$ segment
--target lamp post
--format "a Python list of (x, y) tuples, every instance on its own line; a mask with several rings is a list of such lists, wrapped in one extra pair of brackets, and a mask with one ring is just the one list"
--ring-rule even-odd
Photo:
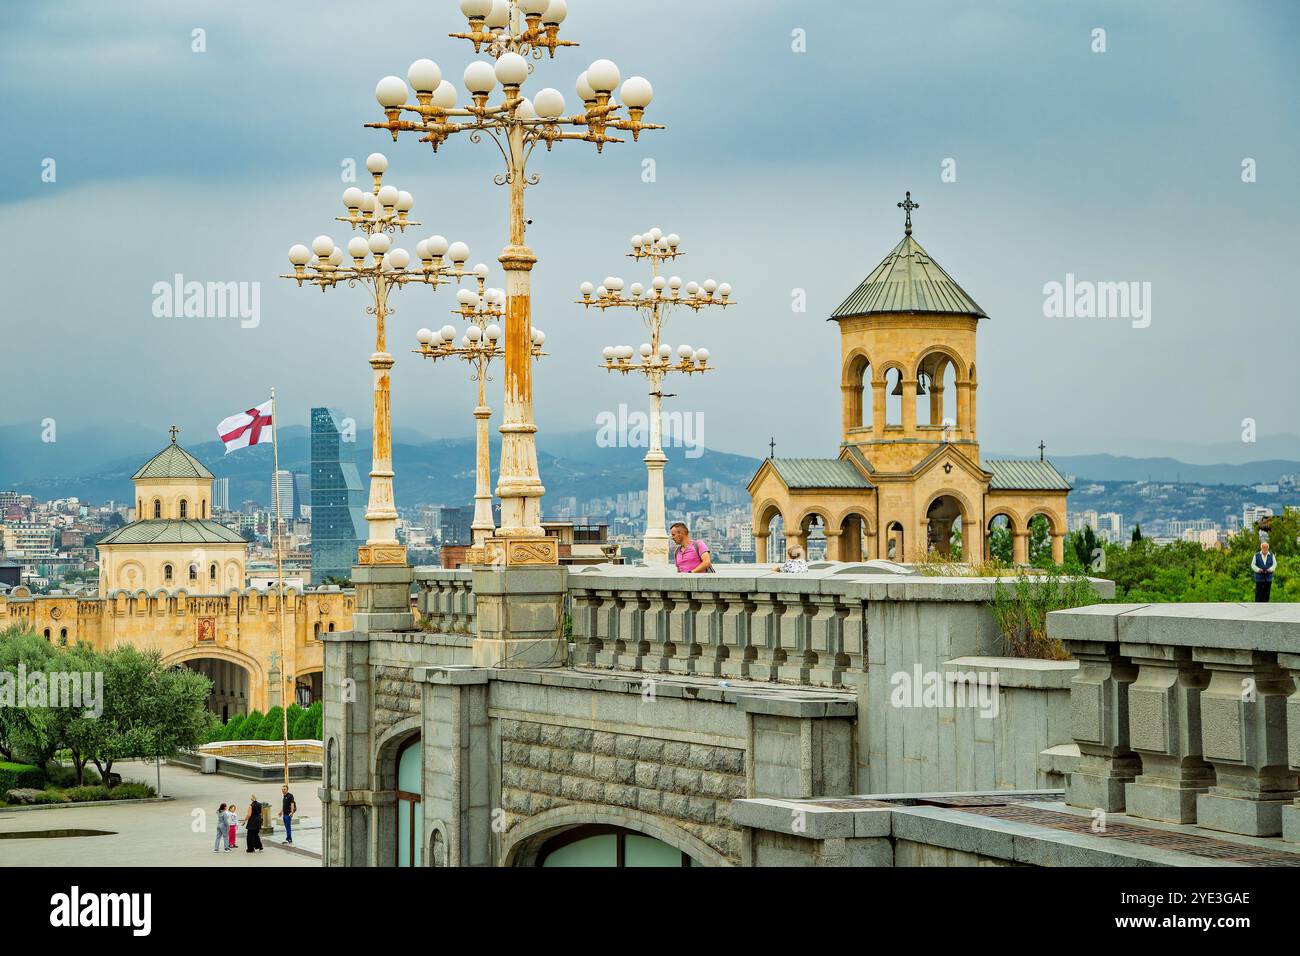
[[(544, 492), (537, 465), (532, 389), (530, 272), (537, 259), (525, 240), (524, 190), (539, 183), (539, 175), (527, 173), (527, 162), (538, 144), (550, 151), (556, 143), (573, 140), (588, 142), (601, 152), (605, 144), (625, 141), (612, 133), (627, 130), (635, 140), (642, 130), (663, 128), (641, 121), (654, 93), (649, 82), (638, 76), (622, 81), (619, 104), (612, 98), (622, 76), (612, 61), (597, 59), (577, 80), (577, 91), (583, 102), (582, 112), (566, 116), (564, 96), (554, 88), (540, 89), (530, 101), (521, 91), (533, 68), (529, 61), (575, 43), (557, 38), (568, 9), (564, 0), (461, 0), (460, 6), (469, 23), (469, 32), (452, 33), (495, 61), (475, 60), (462, 76), (471, 101), (460, 107), (456, 90), (432, 60), (420, 59), (410, 65), (406, 81), (391, 75), (380, 80), (374, 93), (387, 118), (368, 127), (388, 130), (395, 141), (403, 133), (416, 133), (436, 151), (452, 136), (465, 133), (473, 143), (489, 137), (501, 152), (505, 170), (493, 179), (510, 190), (509, 240), (499, 257), (506, 274), (502, 446), (497, 493), (501, 500), (502, 527), (485, 545), (489, 562), (507, 565), (557, 565), (559, 556), (557, 539), (547, 537), (542, 529), (540, 500)], [(503, 87), (499, 102), (489, 103), (496, 85)], [(416, 102), (408, 101), (413, 88)]]
[(386, 320), (395, 310), (388, 305), (389, 292), (413, 282), (434, 287), (464, 277), (469, 248), (462, 242), (451, 243), (437, 234), (416, 244), (420, 267), (411, 269), (411, 256), (403, 249), (393, 247), (389, 234), (422, 224), (408, 217), (414, 201), (411, 194), (381, 182), (389, 163), (383, 154), (373, 153), (365, 163), (374, 180), (370, 193), (351, 186), (342, 195), (347, 215), (335, 218), (361, 233), (347, 242), (347, 258), (330, 236), (322, 235), (313, 240), (312, 246), (294, 245), (288, 253), (294, 272), (281, 277), (319, 286), (323, 291), (343, 284), (366, 287), (372, 300), (365, 312), (375, 317), (375, 350), (370, 359), (374, 378), (372, 463), (366, 516), (368, 539), (358, 552), (359, 565), (405, 565), (407, 553), (396, 537), (397, 512), (394, 507), (391, 429), (390, 374), (394, 362), (386, 347)]
[(640, 362), (633, 363), (634, 351), (631, 346), (606, 346), (602, 352), (607, 370), (625, 375), (634, 371), (644, 375), (650, 384), (649, 449), (644, 459), (647, 470), (646, 527), (643, 544), (646, 565), (668, 565), (669, 561), (669, 537), (665, 528), (664, 469), (667, 458), (662, 449), (662, 382), (671, 373), (695, 374), (711, 370), (708, 351), (681, 344), (676, 351), (662, 339), (664, 323), (673, 307), (687, 307), (696, 313), (709, 306), (725, 307), (732, 305), (730, 285), (712, 280), (684, 283), (679, 276), (664, 277), (661, 273), (662, 265), (682, 255), (677, 234), (664, 235), (658, 227), (632, 237), (630, 257), (650, 262), (651, 281), (648, 287), (636, 281), (625, 292), (623, 278), (608, 276), (598, 289), (590, 282), (582, 283), (579, 303), (590, 309), (631, 308), (641, 314), (650, 338), (639, 347)]
[[(467, 564), (482, 564), (485, 560), (484, 550), (486, 542), (495, 532), (491, 503), (490, 478), (490, 451), (487, 431), (492, 409), (486, 404), (485, 387), (491, 362), (504, 356), (501, 327), (495, 322), (502, 317), (506, 296), (501, 289), (485, 288), (487, 267), (481, 264), (473, 269), (478, 281), (478, 292), (463, 287), (457, 296), (460, 308), (454, 312), (470, 323), (457, 346), (457, 329), (449, 324), (436, 332), (426, 328), (417, 333), (418, 348), (415, 353), (432, 360), (458, 358), (470, 364), (472, 378), (477, 384), (477, 405), (473, 412), (476, 423), (476, 480), (472, 546), (466, 556)], [(533, 328), (531, 338), (531, 355), (539, 358), (545, 337), (541, 330)]]

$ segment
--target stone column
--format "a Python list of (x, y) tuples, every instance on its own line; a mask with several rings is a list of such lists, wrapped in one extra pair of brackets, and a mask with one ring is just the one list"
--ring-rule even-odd
[(643, 664), (644, 669), (651, 671), (666, 672), (670, 670), (670, 663), (677, 650), (673, 643), (669, 628), (670, 602), (662, 591), (647, 591), (643, 593), (648, 605), (643, 614), (643, 631), (645, 640), (649, 646)]
[(1216, 648), (1194, 648), (1192, 657), (1211, 671), (1211, 681), (1201, 697), (1203, 752), (1216, 771), (1216, 785), (1197, 798), (1197, 822), (1201, 827), (1252, 836), (1274, 836), (1282, 834), (1282, 810), (1299, 796), (1296, 773), (1288, 768), (1287, 739), (1287, 698), (1295, 689), (1292, 679), (1278, 666), (1276, 655), (1259, 651)]
[(1020, 565), (1027, 565), (1029, 562), (1029, 532), (1027, 531), (1012, 531), (1013, 543), (1013, 563)]
[(720, 602), (725, 599), (726, 607), (722, 614), (722, 643), (718, 651), (726, 650), (725, 658), (719, 653), (715, 676), (738, 678), (748, 678), (749, 666), (747, 659), (753, 634), (758, 630), (758, 624), (751, 614), (745, 594), (734, 593), (718, 594)]
[(1053, 561), (1058, 565), (1063, 563), (1064, 559), (1064, 533), (1051, 532), (1051, 551)]
[(883, 438), (886, 420), (887, 399), (886, 394), (886, 379), (871, 380), (872, 422), (872, 430), (873, 438), (878, 439)]
[(761, 564), (768, 563), (768, 545), (769, 533), (754, 533), (755, 551), (755, 559), (756, 563)]
[(356, 610), (353, 616), (353, 631), (367, 633), (413, 630), (416, 625), (410, 606), (410, 588), (415, 576), (412, 567), (405, 564), (374, 564), (353, 566), (353, 581), (356, 586)]
[(1190, 648), (1176, 646), (1120, 643), (1120, 654), (1129, 657), (1138, 668), (1137, 680), (1129, 687), (1128, 740), (1141, 759), (1142, 774), (1126, 786), (1126, 813), (1163, 822), (1184, 824), (1196, 822), (1196, 798), (1214, 783), (1214, 771), (1201, 755), (1201, 694), (1209, 682), (1209, 674), (1193, 660)]
[(756, 680), (777, 680), (778, 674), (773, 652), (780, 646), (781, 604), (773, 593), (759, 592), (750, 596), (756, 606), (750, 621), (750, 645), (756, 652), (745, 673), (740, 675)]
[(567, 570), (562, 567), (536, 567), (519, 566), (500, 568), (475, 568), (473, 572), (477, 631), (472, 654), (474, 666), (512, 668), (560, 667), (567, 662), (567, 645), (563, 637), (563, 602), (567, 581)]
[(1069, 641), (1069, 650), (1079, 662), (1079, 671), (1072, 680), (1070, 697), (1072, 734), (1081, 751), (1080, 760), (1066, 787), (1066, 804), (1116, 813), (1125, 810), (1125, 786), (1134, 780), (1141, 768), (1141, 762), (1129, 742), (1129, 690), (1137, 675), (1137, 668), (1121, 654), (1117, 642)]
[(836, 686), (842, 684), (843, 668), (840, 659), (843, 646), (843, 622), (845, 613), (833, 595), (811, 595), (814, 612), (808, 624), (810, 650), (817, 655), (817, 663), (811, 670), (809, 677), (812, 682)]
[(915, 433), (916, 425), (917, 379), (903, 379), (902, 384), (902, 426), (905, 434), (909, 436)]
[(827, 543), (826, 560), (833, 561), (841, 561), (845, 560), (842, 553), (843, 545), (843, 536), (840, 530), (830, 530), (829, 528), (824, 531)]
[[(1300, 654), (1278, 654), (1278, 664), (1286, 670), (1296, 689), (1286, 700), (1286, 719), (1288, 766), (1292, 771), (1300, 772)], [(1282, 808), (1283, 840), (1294, 843), (1300, 843), (1300, 798), (1292, 804)]]

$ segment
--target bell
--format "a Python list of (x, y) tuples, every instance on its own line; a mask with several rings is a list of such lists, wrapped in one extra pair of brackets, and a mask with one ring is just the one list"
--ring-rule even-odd
[(923, 372), (918, 374), (918, 383), (917, 392), (918, 396), (927, 394), (926, 385), (929, 376)]
[(902, 380), (900, 375), (894, 388), (890, 393), (891, 396), (903, 396), (902, 385)]

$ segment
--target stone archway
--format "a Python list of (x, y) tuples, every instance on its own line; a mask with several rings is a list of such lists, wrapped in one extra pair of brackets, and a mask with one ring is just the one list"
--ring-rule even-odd
[(868, 515), (864, 511), (852, 510), (840, 515), (839, 527), (837, 560), (849, 562), (870, 560), (877, 557), (877, 535)]
[(560, 807), (538, 814), (509, 829), (503, 838), (501, 859), (503, 866), (518, 867), (538, 866), (548, 843), (568, 832), (580, 827), (605, 827), (644, 835), (678, 850), (689, 857), (693, 865), (708, 866), (732, 866), (732, 862), (703, 841), (663, 818), (627, 808), (590, 804)]
[(754, 511), (757, 517), (753, 530), (755, 545), (755, 559), (758, 564), (776, 560), (785, 560), (782, 556), (784, 552), (785, 524), (784, 516), (776, 502), (768, 501)]
[(934, 552), (944, 559), (966, 557), (961, 549), (964, 511), (962, 504), (955, 496), (944, 494), (935, 497), (926, 508), (927, 537), (923, 550), (925, 554)]
[(208, 710), (220, 717), (223, 723), (238, 714), (247, 714), (252, 708), (252, 669), (235, 659), (209, 656), (202, 651), (191, 657), (173, 659), (172, 664), (200, 674), (212, 682), (212, 691), (207, 698)]

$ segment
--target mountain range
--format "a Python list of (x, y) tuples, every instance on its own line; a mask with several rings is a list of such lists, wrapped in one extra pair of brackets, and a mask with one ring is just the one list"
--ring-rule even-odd
[[(91, 503), (131, 498), (130, 476), (161, 447), (154, 432), (136, 427), (120, 425), (56, 435), (57, 441), (44, 441), (27, 426), (0, 426), (0, 489), (16, 489), (43, 499), (74, 496)], [(645, 489), (644, 449), (598, 446), (595, 432), (542, 433), (538, 435), (539, 465), (550, 501), (573, 495), (580, 500)], [(1079, 481), (1150, 481), (1240, 485), (1274, 482), (1283, 473), (1300, 472), (1300, 460), (1278, 459), (1235, 464), (1197, 464), (1169, 457), (1149, 458), (1095, 454), (1051, 456), (1056, 468)], [(395, 492), (399, 503), (464, 504), (472, 499), (474, 484), (474, 443), (472, 438), (432, 440), (412, 429), (397, 429), (394, 434)], [(226, 455), (218, 440), (190, 444), (181, 442), (218, 477), (229, 477), (232, 507), (251, 499), (267, 505), (270, 496), (271, 448), (266, 444)], [(708, 478), (742, 488), (757, 470), (761, 459), (712, 450), (690, 459), (681, 448), (669, 448), (667, 483), (671, 486)], [(280, 430), (280, 468), (305, 473), (309, 470), (310, 436), (306, 426), (287, 426)], [(369, 470), (371, 441), (369, 431), (359, 431), (352, 451), (362, 476)], [(493, 435), (492, 461), (499, 461), (500, 435)], [(985, 458), (1015, 457), (986, 452)]]

